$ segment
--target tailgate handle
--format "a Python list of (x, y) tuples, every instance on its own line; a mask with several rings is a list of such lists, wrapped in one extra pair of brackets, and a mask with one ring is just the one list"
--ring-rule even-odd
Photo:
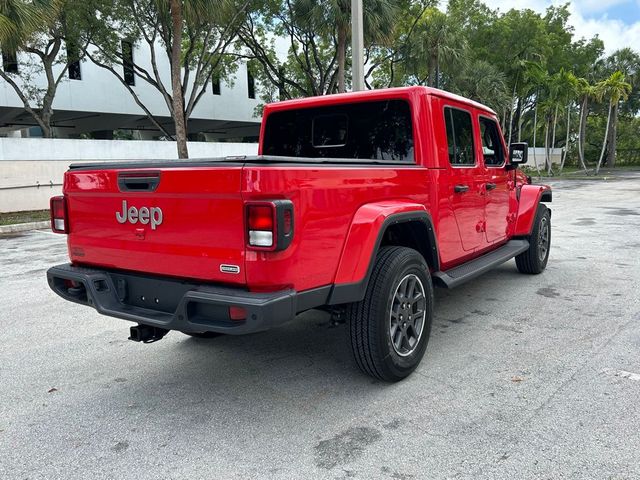
[(118, 174), (118, 184), (120, 191), (133, 191), (137, 192), (148, 191), (155, 191), (160, 183), (160, 173), (151, 174), (147, 173), (141, 174), (133, 174), (130, 173), (126, 174)]

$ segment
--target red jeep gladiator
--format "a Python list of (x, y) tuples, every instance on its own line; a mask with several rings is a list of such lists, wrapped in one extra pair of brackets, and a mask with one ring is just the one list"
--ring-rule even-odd
[(385, 381), (398, 381), (415, 370), (427, 348), (433, 314), (433, 286), (453, 288), (514, 257), (521, 273), (538, 274), (546, 267), (550, 245), (550, 211), (542, 202), (550, 202), (553, 194), (548, 186), (535, 185), (516, 167), (527, 160), (527, 144), (505, 145), (496, 113), (481, 104), (438, 90), (422, 87), (406, 87), (287, 101), (265, 106), (257, 157), (85, 164), (71, 165), (64, 178), (63, 195), (51, 199), (52, 231), (66, 234), (71, 263), (48, 269), (48, 285), (64, 299), (93, 307), (101, 313), (138, 323), (131, 330), (131, 339), (148, 343), (159, 339), (172, 329), (194, 336), (256, 333), (279, 325), (307, 310), (319, 308), (344, 314), (356, 362), (363, 371)]

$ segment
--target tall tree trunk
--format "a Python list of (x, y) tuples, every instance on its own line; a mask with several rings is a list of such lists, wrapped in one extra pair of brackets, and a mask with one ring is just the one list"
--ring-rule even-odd
[(556, 129), (557, 125), (558, 109), (558, 105), (556, 105), (554, 114), (553, 119), (552, 136), (551, 145), (551, 149), (555, 149), (556, 139)]
[(52, 112), (43, 113), (41, 115), (42, 122), (40, 125), (42, 132), (43, 138), (53, 138), (53, 130), (51, 126)]
[(537, 102), (534, 107), (534, 115), (533, 138), (533, 145), (534, 161), (538, 176), (539, 180), (541, 177), (541, 173), (539, 165), (537, 160), (536, 149), (537, 122), (538, 113), (538, 109)]
[(508, 147), (509, 149), (512, 142), (512, 136), (514, 116), (514, 107), (516, 95), (517, 83), (517, 78), (514, 86), (511, 104), (510, 105), (510, 118), (509, 123), (508, 142)]
[(547, 120), (545, 124), (545, 166), (548, 176), (552, 176), (552, 164), (550, 148), (550, 144), (551, 136), (553, 125), (553, 118), (551, 115), (547, 115)]
[(172, 21), (172, 33), (173, 31), (171, 50), (171, 72), (172, 94), (173, 117), (175, 126), (177, 146), (178, 158), (183, 159), (188, 158), (187, 135), (185, 116), (184, 99), (181, 78), (181, 64), (183, 16), (181, 0), (171, 0), (170, 6)]
[(586, 171), (587, 169), (584, 152), (585, 141), (586, 137), (586, 126), (588, 115), (588, 97), (589, 96), (585, 95), (582, 102), (581, 106), (580, 117), (579, 134), (578, 139), (578, 150), (579, 158), (582, 168)]
[(570, 128), (571, 108), (571, 104), (567, 104), (567, 123), (566, 134), (565, 145), (564, 150), (562, 155), (561, 164), (559, 170), (559, 174), (561, 175), (564, 167), (568, 152), (569, 139), (570, 135)]
[(346, 90), (345, 76), (346, 66), (346, 52), (347, 34), (347, 30), (346, 26), (339, 26), (337, 34), (337, 54), (338, 72), (337, 77), (338, 93), (344, 93)]
[(53, 138), (53, 130), (51, 126), (53, 114), (53, 103), (56, 92), (56, 84), (53, 72), (53, 58), (50, 63), (45, 62), (44, 68), (48, 86), (45, 94), (42, 100), (42, 106), (40, 110), (40, 116), (42, 120), (42, 124), (41, 127), (44, 138)]
[(435, 83), (436, 77), (438, 58), (437, 53), (432, 52), (430, 56), (429, 68), (428, 85), (430, 87), (435, 87)]
[(518, 142), (520, 141), (521, 127), (522, 107), (522, 99), (518, 95), (517, 99), (515, 112), (513, 124), (514, 124), (514, 134), (518, 133), (516, 137)]
[(524, 117), (522, 110), (521, 100), (519, 97), (519, 103), (518, 126), (518, 130), (517, 141), (521, 143), (521, 136), (523, 120), (523, 115)]
[(610, 100), (609, 105), (608, 114), (605, 132), (601, 153), (598, 162), (596, 166), (595, 175), (598, 175), (604, 155), (607, 144), (607, 141), (609, 133), (610, 124), (612, 108), (612, 100)]
[(617, 137), (618, 103), (616, 102), (613, 106), (611, 114), (609, 134), (607, 142), (608, 146), (607, 163), (607, 168), (614, 168), (616, 161)]

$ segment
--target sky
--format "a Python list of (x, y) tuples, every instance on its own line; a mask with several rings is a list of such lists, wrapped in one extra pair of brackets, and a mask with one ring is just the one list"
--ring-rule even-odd
[[(640, 0), (579, 0), (569, 2), (569, 8), (571, 15), (569, 22), (575, 29), (574, 33), (576, 39), (581, 37), (590, 38), (597, 34), (604, 41), (606, 53), (610, 53), (620, 48), (629, 47), (640, 51)], [(503, 13), (512, 8), (524, 9), (528, 8), (542, 13), (550, 5), (561, 5), (567, 2), (566, 0), (494, 0), (486, 3), (492, 9), (500, 9)]]

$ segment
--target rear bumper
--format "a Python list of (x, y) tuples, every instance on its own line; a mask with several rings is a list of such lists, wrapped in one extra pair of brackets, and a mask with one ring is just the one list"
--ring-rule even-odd
[[(214, 332), (238, 335), (267, 330), (290, 320), (296, 315), (296, 293), (293, 289), (269, 293), (253, 293), (240, 289), (205, 285), (179, 280), (82, 267), (65, 264), (50, 268), (47, 272), (47, 280), (53, 291), (66, 300), (93, 307), (102, 314), (168, 330), (179, 330), (185, 332)], [(245, 320), (232, 320), (228, 314), (231, 306), (244, 308), (247, 314)], [(80, 285), (72, 289), (65, 280), (76, 282)]]

